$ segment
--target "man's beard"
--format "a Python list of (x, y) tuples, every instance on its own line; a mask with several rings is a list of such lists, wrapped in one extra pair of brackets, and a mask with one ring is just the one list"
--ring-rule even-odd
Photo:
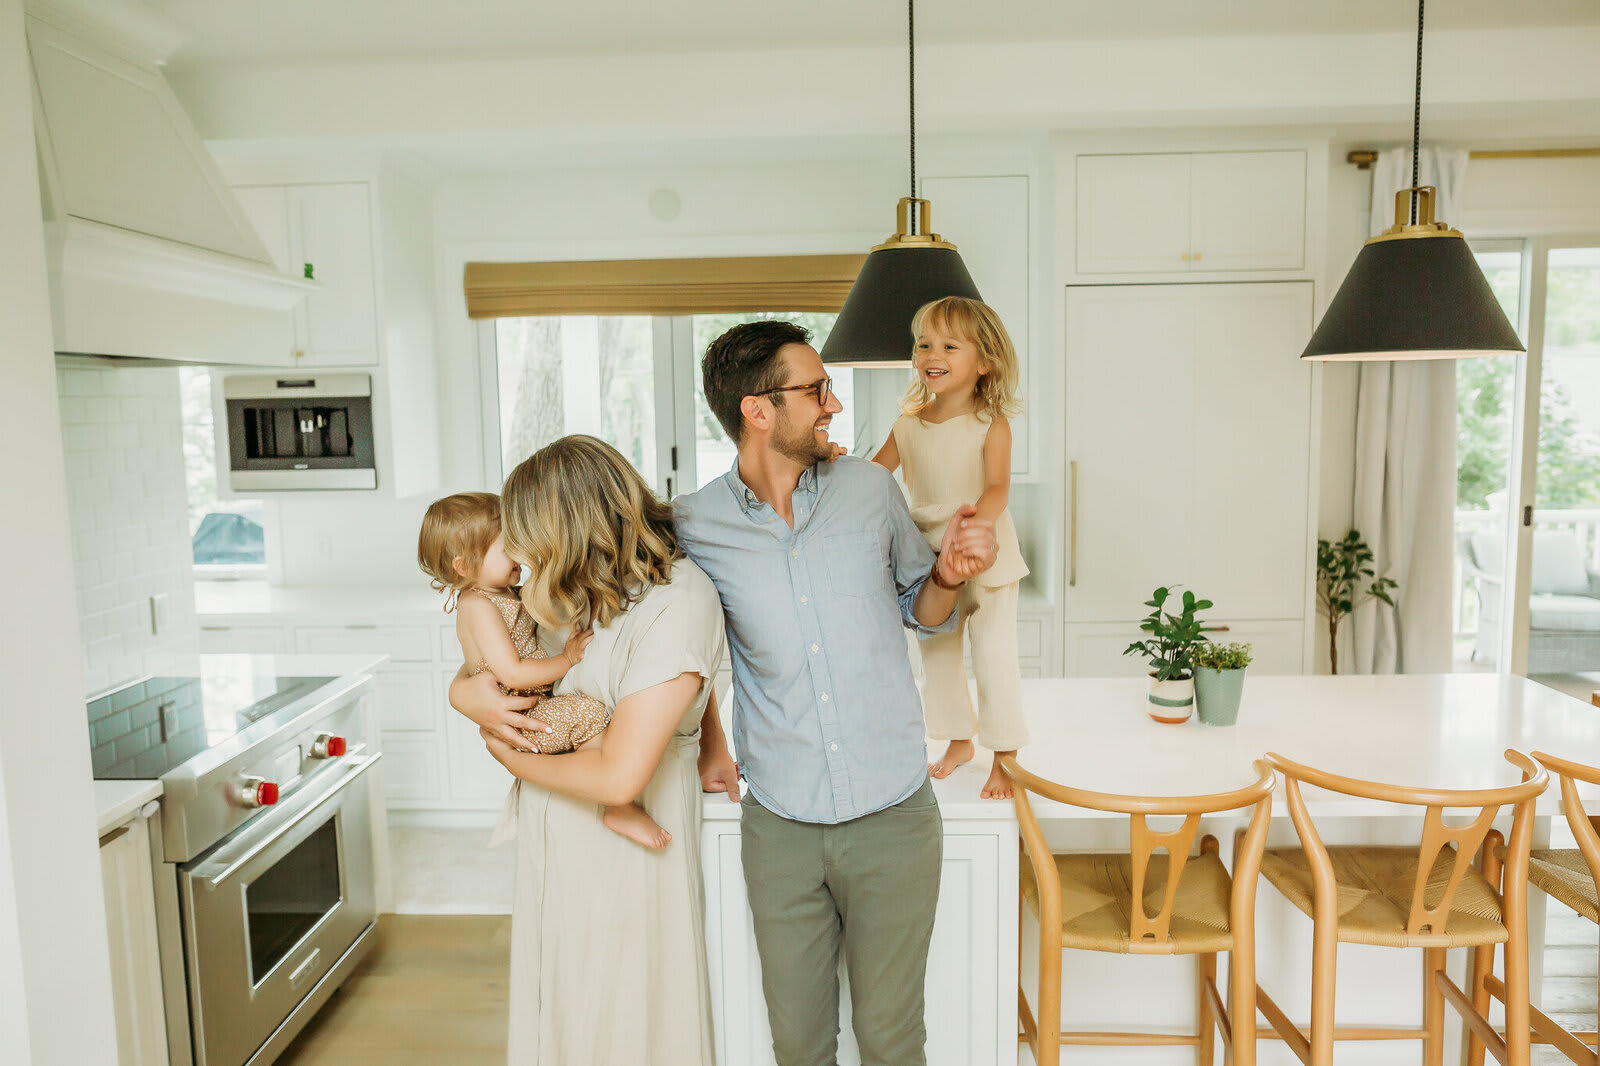
[(774, 435), (771, 447), (778, 453), (786, 458), (808, 466), (816, 462), (829, 460), (832, 456), (832, 443), (825, 439), (819, 440), (815, 433), (816, 427), (814, 423), (791, 434), (783, 432)]

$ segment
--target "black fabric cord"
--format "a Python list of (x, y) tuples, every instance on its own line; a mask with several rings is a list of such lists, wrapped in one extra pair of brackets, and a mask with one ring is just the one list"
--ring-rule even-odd
[(1419, 178), (1420, 133), (1420, 106), (1422, 75), (1424, 0), (1418, 0), (1418, 18), (1415, 87), (1413, 134), (1413, 152), (1410, 203), (1410, 224), (1417, 224), (1418, 194), (1416, 188)]
[(915, 49), (914, 26), (914, 0), (908, 0), (908, 89), (909, 113), (910, 188), (910, 197), (917, 198), (916, 172), (915, 111)]

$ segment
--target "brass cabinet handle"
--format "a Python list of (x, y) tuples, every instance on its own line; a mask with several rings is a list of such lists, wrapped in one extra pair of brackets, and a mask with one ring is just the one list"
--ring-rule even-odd
[(1078, 481), (1078, 461), (1069, 461), (1070, 477), (1069, 566), (1069, 587), (1075, 587), (1077, 575)]
[(130, 831), (131, 825), (125, 824), (99, 838), (99, 847), (103, 848), (109, 844), (119, 839)]

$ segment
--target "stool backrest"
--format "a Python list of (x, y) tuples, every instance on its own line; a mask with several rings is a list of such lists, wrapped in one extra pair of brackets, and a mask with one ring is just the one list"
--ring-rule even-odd
[[(1023, 769), (1012, 755), (1001, 758), (1001, 767), (1016, 786), (1014, 797), (1023, 844), (1040, 888), (1041, 922), (1045, 922), (1046, 906), (1060, 909), (1059, 874), (1028, 796), (1030, 792), (1072, 806), (1128, 815), (1130, 820), (1130, 848), (1133, 907), (1130, 916), (1130, 939), (1134, 944), (1166, 942), (1179, 883), (1202, 816), (1253, 807), (1252, 818), (1235, 854), (1234, 880), (1246, 887), (1243, 904), (1238, 890), (1229, 911), (1244, 909), (1253, 914), (1255, 884), (1265, 844), (1275, 774), (1263, 759), (1252, 764), (1259, 777), (1254, 783), (1230, 792), (1196, 796), (1166, 797), (1127, 796), (1082, 790), (1043, 779)], [(1144, 889), (1151, 858), (1162, 848), (1168, 853), (1168, 869), (1163, 902), (1157, 915), (1144, 912)], [(1168, 833), (1150, 827), (1148, 817), (1182, 815), (1183, 823)], [(1231, 914), (1236, 926), (1241, 914)]]
[(1600, 887), (1600, 834), (1593, 820), (1587, 813), (1578, 792), (1579, 782), (1600, 786), (1600, 768), (1585, 765), (1536, 751), (1533, 757), (1547, 769), (1559, 775), (1564, 814), (1596, 885)]
[[(1527, 754), (1509, 748), (1504, 757), (1522, 772), (1520, 783), (1497, 788), (1466, 790), (1423, 789), (1357, 780), (1325, 772), (1268, 752), (1267, 759), (1284, 776), (1286, 803), (1311, 867), (1318, 910), (1336, 906), (1337, 886), (1331, 859), (1309, 815), (1301, 789), (1302, 783), (1349, 796), (1426, 808), (1407, 926), (1408, 935), (1444, 931), (1454, 898), (1466, 870), (1479, 851), (1501, 806), (1513, 805), (1513, 828), (1507, 844), (1506, 879), (1525, 880), (1531, 842), (1533, 803), (1546, 787), (1548, 774)], [(1431, 906), (1427, 899), (1432, 870), (1443, 849), (1450, 844), (1457, 849), (1449, 877)], [(1452, 827), (1444, 824), (1445, 809), (1479, 809), (1465, 825)]]

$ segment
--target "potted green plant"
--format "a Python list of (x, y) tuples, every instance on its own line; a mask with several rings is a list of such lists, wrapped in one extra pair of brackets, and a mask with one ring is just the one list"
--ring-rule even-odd
[(1146, 639), (1132, 643), (1124, 651), (1124, 655), (1143, 655), (1149, 663), (1148, 713), (1156, 721), (1175, 724), (1187, 721), (1193, 709), (1194, 695), (1191, 654), (1195, 646), (1206, 641), (1203, 625), (1196, 613), (1214, 606), (1210, 600), (1197, 599), (1191, 591), (1183, 592), (1178, 613), (1170, 613), (1165, 606), (1176, 588), (1157, 588), (1146, 605), (1153, 610), (1140, 624), (1140, 630), (1149, 635)]
[(1317, 544), (1317, 603), (1319, 612), (1327, 618), (1330, 649), (1330, 674), (1338, 675), (1337, 638), (1341, 620), (1370, 599), (1377, 599), (1392, 608), (1396, 605), (1390, 593), (1399, 586), (1392, 578), (1375, 576), (1373, 552), (1356, 529), (1351, 529), (1338, 543), (1319, 538)]
[(1229, 726), (1235, 724), (1241, 701), (1245, 672), (1252, 660), (1252, 646), (1248, 643), (1207, 643), (1196, 645), (1191, 654), (1193, 667), (1197, 715), (1203, 724)]

